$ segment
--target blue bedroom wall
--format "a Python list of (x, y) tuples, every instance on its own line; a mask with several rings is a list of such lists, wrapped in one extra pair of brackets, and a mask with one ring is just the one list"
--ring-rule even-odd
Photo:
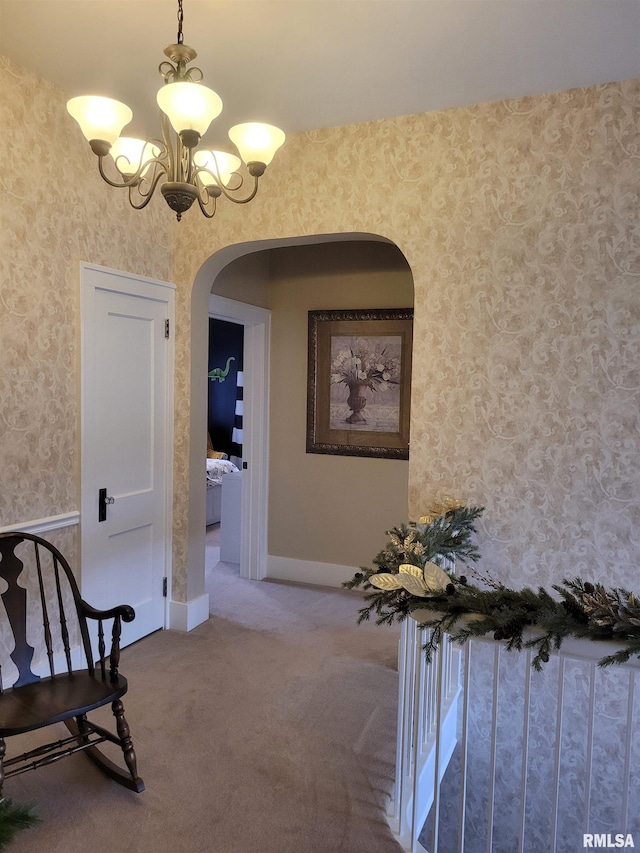
[(230, 456), (242, 456), (241, 447), (233, 442), (233, 429), (236, 421), (237, 375), (243, 368), (243, 347), (244, 329), (242, 325), (209, 318), (208, 405), (208, 427), (214, 449), (226, 453)]

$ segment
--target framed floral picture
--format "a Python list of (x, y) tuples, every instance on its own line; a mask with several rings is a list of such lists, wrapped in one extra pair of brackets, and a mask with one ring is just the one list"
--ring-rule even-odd
[(315, 453), (402, 459), (408, 459), (411, 377), (413, 308), (400, 309), (332, 310), (309, 311), (307, 422), (306, 452)]

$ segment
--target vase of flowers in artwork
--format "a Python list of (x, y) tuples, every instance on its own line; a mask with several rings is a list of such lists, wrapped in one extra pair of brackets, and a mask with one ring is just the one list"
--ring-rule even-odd
[(365, 393), (368, 386), (365, 382), (355, 381), (349, 384), (349, 394), (347, 399), (347, 403), (352, 413), (345, 419), (348, 424), (367, 423), (363, 413), (367, 401)]
[(367, 391), (382, 393), (388, 390), (390, 385), (399, 383), (399, 359), (390, 355), (386, 347), (374, 341), (371, 342), (364, 338), (357, 338), (351, 347), (340, 350), (331, 363), (331, 383), (336, 384), (344, 384), (348, 390), (346, 402), (351, 413), (345, 418), (345, 422), (351, 425), (360, 425), (368, 423), (364, 414), (367, 401)]

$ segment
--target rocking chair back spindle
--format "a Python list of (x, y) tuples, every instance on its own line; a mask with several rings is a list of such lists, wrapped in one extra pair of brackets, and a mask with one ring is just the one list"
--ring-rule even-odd
[[(131, 606), (123, 605), (101, 612), (83, 601), (70, 565), (58, 549), (38, 536), (22, 532), (0, 533), (0, 596), (6, 615), (0, 613), (12, 636), (13, 648), (9, 655), (18, 674), (10, 687), (4, 688), (3, 670), (0, 664), (0, 800), (4, 781), (14, 775), (51, 763), (81, 750), (107, 774), (130, 789), (141, 793), (145, 786), (137, 773), (136, 758), (121, 699), (128, 689), (127, 681), (119, 672), (121, 623), (133, 621), (135, 615)], [(5, 738), (63, 722), (71, 735), (7, 760)], [(116, 723), (115, 733), (90, 721), (86, 714), (108, 703), (112, 705)], [(106, 741), (117, 744), (122, 750), (126, 771), (107, 758), (97, 746)], [(97, 622), (97, 656), (92, 647), (88, 619)], [(105, 625), (111, 621), (111, 641), (108, 656), (105, 639)], [(4, 670), (12, 668), (5, 659)]]

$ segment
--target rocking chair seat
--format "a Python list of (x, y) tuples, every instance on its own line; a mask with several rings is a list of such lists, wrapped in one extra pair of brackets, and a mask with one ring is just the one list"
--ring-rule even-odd
[[(145, 789), (137, 770), (137, 761), (121, 697), (127, 692), (127, 680), (119, 674), (121, 626), (135, 619), (133, 607), (123, 604), (99, 611), (83, 600), (70, 564), (56, 547), (31, 532), (0, 532), (0, 599), (3, 609), (3, 628), (11, 634), (4, 645), (11, 652), (0, 657), (0, 802), (5, 781), (19, 774), (52, 764), (62, 758), (82, 752), (107, 775), (128, 789), (139, 793)], [(69, 732), (14, 756), (7, 756), (7, 739), (62, 722)], [(88, 713), (110, 704), (116, 730), (89, 719)], [(5, 665), (9, 656), (18, 674), (12, 685), (5, 687), (1, 664)], [(102, 743), (120, 748), (124, 765), (115, 762), (101, 749)], [(105, 626), (111, 626), (111, 642), (108, 650)]]
[(127, 692), (127, 680), (119, 674), (116, 681), (103, 680), (98, 673), (92, 674), (85, 670), (48, 677), (32, 683), (7, 691), (0, 696), (0, 737), (6, 737), (26, 732), (79, 716), (118, 699)]

